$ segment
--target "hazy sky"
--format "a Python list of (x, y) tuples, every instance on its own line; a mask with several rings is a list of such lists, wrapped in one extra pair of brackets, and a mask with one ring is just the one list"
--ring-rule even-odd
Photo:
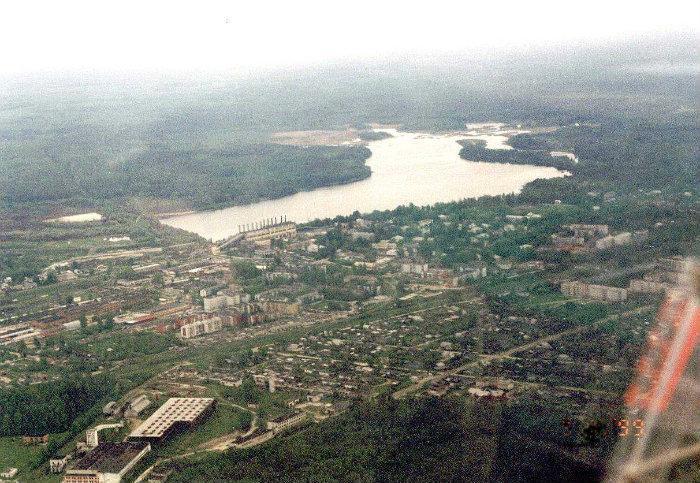
[(699, 31), (700, 0), (657, 0), (517, 1), (503, 0), (492, 2), (486, 0), (449, 2), (434, 0), (420, 2), (402, 1), (268, 1), (232, 2), (199, 0), (191, 2), (132, 0), (49, 1), (3, 0), (0, 4), (0, 73), (18, 73), (42, 70), (85, 70), (226, 68), (298, 65), (349, 58), (378, 57), (415, 53), (486, 50), (496, 48), (517, 48), (583, 40), (595, 41), (633, 38), (641, 34), (680, 31)]

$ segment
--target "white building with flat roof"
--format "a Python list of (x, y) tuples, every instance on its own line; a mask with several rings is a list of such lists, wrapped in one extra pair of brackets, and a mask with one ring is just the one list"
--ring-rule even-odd
[(215, 401), (213, 398), (170, 398), (148, 418), (135, 430), (129, 434), (128, 439), (133, 440), (159, 441), (164, 438), (179, 428), (189, 428), (197, 424), (209, 414), (214, 409)]

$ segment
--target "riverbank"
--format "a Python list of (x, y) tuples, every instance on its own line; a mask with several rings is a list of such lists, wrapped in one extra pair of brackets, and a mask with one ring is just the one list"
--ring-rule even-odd
[(195, 233), (215, 241), (237, 234), (239, 226), (285, 214), (290, 221), (301, 222), (348, 215), (356, 211), (367, 213), (377, 210), (386, 210), (409, 204), (422, 206), (490, 195), (517, 193), (528, 183), (534, 180), (561, 177), (567, 174), (551, 167), (523, 166), (466, 161), (459, 157), (459, 141), (475, 137), (500, 148), (513, 132), (489, 125), (488, 127), (468, 129), (462, 132), (436, 134), (420, 132), (405, 132), (394, 129), (377, 129), (392, 136), (369, 142), (367, 146), (371, 154), (366, 164), (372, 176), (352, 183), (332, 185), (283, 197), (218, 210), (195, 213), (161, 220), (164, 224)]

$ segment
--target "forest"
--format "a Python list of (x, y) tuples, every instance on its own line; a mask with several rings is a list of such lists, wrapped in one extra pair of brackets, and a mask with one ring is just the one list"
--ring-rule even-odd
[[(519, 428), (513, 416), (520, 408), (510, 408), (502, 402), (475, 402), (432, 398), (398, 401), (389, 399), (355, 404), (345, 413), (333, 419), (306, 428), (296, 433), (281, 437), (259, 447), (173, 463), (176, 473), (170, 477), (175, 481), (213, 480), (252, 481), (379, 481), (392, 482), (415, 481), (533, 481), (545, 475), (551, 481), (592, 481), (596, 475), (591, 469), (568, 460), (560, 455), (544, 451), (533, 442), (523, 446), (522, 439), (530, 441), (523, 426)], [(516, 458), (508, 449), (516, 443), (525, 447)], [(524, 465), (536, 452), (540, 459), (538, 465)], [(552, 419), (553, 414), (530, 415), (543, 420)], [(540, 438), (548, 438), (548, 434), (541, 434)]]
[[(632, 121), (616, 121), (604, 120), (597, 126), (573, 126), (555, 132), (554, 138), (560, 146), (569, 146), (582, 161), (571, 171), (588, 179), (594, 180), (613, 189), (627, 188), (632, 189), (697, 189), (700, 181), (700, 125), (695, 117), (677, 116), (674, 120), (666, 122)], [(521, 141), (515, 138), (515, 147)]]
[(0, 178), (0, 195), (6, 203), (18, 202), (87, 199), (94, 203), (106, 200), (140, 197), (179, 201), (197, 209), (208, 209), (280, 197), (314, 188), (360, 180), (371, 175), (365, 161), (371, 154), (367, 148), (356, 146), (321, 146), (303, 147), (269, 144), (236, 145), (224, 148), (180, 148), (166, 143), (150, 146), (143, 151), (115, 164), (101, 155), (77, 153), (63, 145), (55, 146), (43, 146), (40, 150), (25, 157), (6, 143), (4, 149), (0, 143), (0, 163), (7, 175)]
[(77, 417), (93, 406), (101, 399), (109, 395), (114, 387), (113, 382), (105, 377), (90, 377), (73, 376), (62, 380), (24, 387), (0, 389), (0, 436), (25, 435), (43, 435), (66, 431)]
[[(470, 122), (496, 121), (521, 125), (535, 134), (521, 134), (510, 141), (519, 151), (490, 152), (479, 145), (464, 146), (463, 157), (482, 160), (551, 165), (613, 184), (661, 189), (665, 186), (698, 184), (698, 156), (697, 83), (692, 74), (664, 73), (637, 69), (658, 56), (658, 43), (647, 41), (623, 46), (614, 53), (577, 48), (568, 53), (552, 52), (516, 55), (491, 64), (485, 73), (477, 58), (420, 59), (401, 65), (350, 64), (320, 71), (277, 72), (261, 78), (216, 80), (203, 78), (196, 83), (176, 76), (165, 79), (68, 76), (53, 79), (29, 78), (0, 82), (0, 205), (29, 201), (85, 200), (86, 204), (131, 197), (154, 198), (180, 202), (177, 208), (212, 208), (282, 196), (303, 190), (361, 179), (371, 174), (364, 162), (370, 154), (366, 148), (355, 146), (300, 147), (270, 144), (271, 134), (286, 130), (358, 128), (367, 141), (383, 135), (368, 131), (369, 123), (399, 124), (405, 130), (429, 131), (462, 130)], [(697, 46), (678, 38), (671, 53), (675, 60), (696, 60)], [(578, 165), (548, 155), (551, 150), (573, 151), (582, 161)], [(537, 128), (561, 127), (553, 132)]]
[[(550, 166), (567, 171), (578, 177), (574, 182), (570, 180), (547, 180), (542, 183), (553, 186), (566, 185), (572, 188), (574, 183), (580, 186), (584, 181), (590, 187), (613, 190), (622, 188), (635, 189), (697, 189), (700, 178), (700, 130), (697, 121), (680, 116), (671, 123), (634, 122), (608, 119), (597, 125), (568, 125), (547, 133), (534, 134), (524, 133), (513, 136), (509, 141), (513, 150), (491, 150), (478, 143), (463, 140), (460, 155), (463, 159), (479, 161)], [(550, 151), (567, 151), (575, 153), (580, 162), (575, 163), (565, 157), (551, 157)]]

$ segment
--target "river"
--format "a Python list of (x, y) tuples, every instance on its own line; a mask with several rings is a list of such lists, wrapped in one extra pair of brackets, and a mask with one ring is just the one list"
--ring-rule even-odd
[(525, 184), (539, 178), (561, 177), (568, 174), (555, 168), (466, 161), (458, 156), (460, 146), (456, 141), (467, 138), (484, 140), (488, 149), (509, 149), (505, 143), (508, 137), (498, 125), (489, 124), (463, 134), (431, 134), (404, 132), (385, 128), (393, 137), (367, 143), (373, 155), (366, 161), (373, 173), (368, 179), (348, 184), (322, 188), (299, 193), (282, 198), (222, 209), (181, 215), (161, 220), (164, 224), (196, 233), (210, 240), (217, 241), (238, 233), (238, 226), (285, 215), (289, 221), (301, 222), (350, 214), (357, 210), (362, 213), (391, 209), (411, 203), (420, 206), (486, 195), (498, 195), (518, 192)]

